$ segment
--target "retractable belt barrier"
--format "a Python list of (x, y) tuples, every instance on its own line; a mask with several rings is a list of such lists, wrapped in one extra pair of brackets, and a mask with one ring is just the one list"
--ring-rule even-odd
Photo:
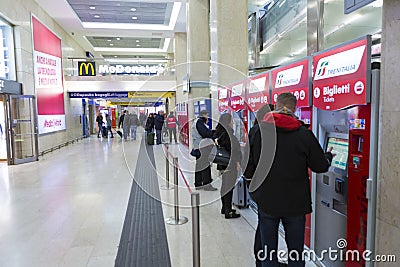
[(181, 174), (181, 176), (191, 196), (192, 222), (192, 237), (193, 259), (193, 267), (200, 267), (200, 216), (199, 212), (200, 202), (200, 194), (196, 192), (192, 192), (188, 182), (182, 170), (178, 164), (178, 157), (175, 157), (168, 149), (168, 145), (165, 145), (165, 150), (167, 151), (166, 160), (166, 185), (161, 188), (164, 189), (169, 189), (169, 157), (173, 158), (174, 180), (174, 215), (166, 219), (166, 223), (172, 225), (179, 225), (184, 224), (188, 222), (188, 218), (179, 215), (179, 202), (178, 185), (179, 171)]

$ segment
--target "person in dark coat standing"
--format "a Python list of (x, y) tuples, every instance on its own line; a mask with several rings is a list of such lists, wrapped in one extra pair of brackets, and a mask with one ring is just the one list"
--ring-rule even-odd
[[(248, 140), (254, 140), (254, 136), (257, 131), (259, 131), (259, 126), (258, 122), (263, 120), (265, 114), (269, 112), (274, 110), (274, 106), (271, 104), (266, 104), (259, 109), (256, 114), (256, 118), (253, 126), (250, 130), (248, 136)], [(247, 142), (245, 151), (244, 159), (248, 159), (250, 162), (250, 164), (246, 166), (246, 168), (243, 176), (246, 177), (251, 177), (253, 174), (257, 166), (254, 166), (253, 159), (253, 157), (251, 153), (247, 153), (250, 151), (249, 146), (249, 142)], [(257, 258), (257, 254), (261, 249), (262, 251), (261, 239), (260, 228), (259, 223), (258, 223), (255, 235), (254, 246), (254, 253), (256, 261), (256, 267), (261, 267), (261, 261)]]
[(230, 160), (228, 166), (221, 165), (217, 165), (217, 169), (221, 171), (222, 175), (221, 196), (222, 206), (221, 213), (224, 214), (226, 219), (236, 218), (241, 217), (232, 207), (233, 190), (235, 186), (238, 175), (238, 171), (240, 170), (240, 163), (242, 159), (242, 156), (240, 144), (238, 140), (234, 134), (232, 116), (227, 113), (221, 115), (214, 135), (217, 142), (219, 146), (224, 148), (230, 152)]
[(208, 128), (207, 123), (209, 116), (209, 111), (203, 110), (199, 112), (198, 118), (194, 122), (191, 129), (191, 133), (193, 144), (193, 148), (191, 154), (192, 156), (196, 157), (195, 174), (195, 183), (194, 183), (196, 190), (202, 189), (206, 191), (214, 191), (219, 190), (211, 185), (212, 181), (210, 163), (208, 157), (211, 151), (212, 147), (214, 143), (213, 139), (212, 139), (214, 135), (213, 131)]
[(157, 139), (156, 144), (158, 145), (162, 143), (162, 131), (165, 118), (164, 115), (164, 111), (160, 110), (162, 111), (157, 112), (159, 113), (155, 116), (154, 123), (154, 127), (156, 131), (156, 137)]
[(102, 134), (103, 121), (103, 117), (101, 113), (99, 112), (96, 118), (96, 121), (98, 125), (98, 136), (97, 136), (99, 139)]
[[(313, 133), (306, 128), (294, 115), (297, 102), (296, 97), (290, 93), (283, 93), (278, 96), (275, 111), (267, 113), (259, 124), (259, 128), (250, 141), (250, 152), (252, 158), (248, 163), (245, 174), (245, 178), (252, 178), (249, 189), (251, 196), (257, 204), (262, 247), (267, 249), (257, 254), (262, 258), (262, 266), (278, 266), (277, 253), (270, 253), (278, 250), (278, 237), (279, 223), (282, 222), (285, 232), (285, 240), (287, 241), (288, 251), (296, 251), (298, 255), (302, 255), (304, 247), (305, 215), (312, 212), (310, 182), (308, 171), (309, 167), (313, 172), (322, 173), (328, 171), (333, 156), (330, 149), (325, 154)], [(300, 259), (289, 259), (289, 266), (305, 266), (305, 262)]]
[(145, 126), (146, 136), (146, 141), (147, 139), (148, 134), (153, 132), (154, 130), (154, 114), (152, 113), (150, 113), (147, 118)]

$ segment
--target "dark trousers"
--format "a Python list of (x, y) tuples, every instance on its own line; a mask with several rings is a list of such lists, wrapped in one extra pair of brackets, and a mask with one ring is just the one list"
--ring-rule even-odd
[(157, 145), (162, 143), (162, 130), (157, 130), (156, 128), (156, 136), (157, 140), (156, 143)]
[[(210, 164), (207, 157), (205, 156), (198, 156), (197, 158), (196, 156), (195, 175), (195, 187), (203, 186), (211, 183), (212, 182), (211, 173), (211, 169)], [(207, 155), (209, 154), (203, 153), (203, 155)]]
[(111, 126), (107, 126), (107, 135), (109, 131), (111, 134), (112, 139), (113, 138), (113, 134)]
[[(301, 260), (304, 248), (305, 215), (290, 217), (277, 217), (271, 216), (259, 210), (258, 214), (260, 231), (262, 250), (266, 249), (267, 255), (260, 254), (266, 258), (262, 260), (262, 267), (279, 267), (277, 254), (278, 250), (278, 234), (280, 221), (282, 221), (285, 233), (285, 239), (288, 249), (288, 254), (286, 255), (288, 262), (288, 266), (293, 267), (305, 267), (305, 262)], [(291, 259), (289, 255), (295, 256), (299, 254), (299, 260)], [(297, 251), (297, 253), (289, 253), (292, 251)]]
[(258, 221), (257, 228), (255, 233), (254, 248), (254, 253), (256, 261), (256, 267), (261, 267), (261, 261), (258, 257), (258, 253), (261, 249), (262, 251), (261, 237), (260, 228), (260, 224)]
[(177, 143), (176, 132), (176, 128), (168, 128), (169, 135), (170, 141), (171, 144), (172, 142), (172, 134), (173, 134), (175, 142), (176, 143)]
[(98, 123), (98, 130), (99, 128), (98, 136), (99, 138), (102, 134), (102, 126), (103, 128), (102, 123)]
[(238, 173), (236, 169), (236, 166), (228, 166), (226, 170), (222, 170), (222, 177), (221, 193), (222, 209), (224, 209), (226, 214), (230, 212), (232, 210), (232, 206), (233, 190), (235, 186)]

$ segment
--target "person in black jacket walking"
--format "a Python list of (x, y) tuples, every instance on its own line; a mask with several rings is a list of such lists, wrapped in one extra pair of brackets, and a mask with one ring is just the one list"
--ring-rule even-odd
[(157, 139), (156, 144), (158, 145), (162, 143), (162, 131), (165, 118), (164, 115), (164, 111), (160, 110), (162, 111), (157, 112), (159, 113), (155, 116), (154, 122), (154, 126), (156, 131), (156, 137)]
[(238, 175), (238, 171), (240, 170), (240, 163), (242, 159), (242, 155), (239, 141), (234, 135), (232, 116), (227, 113), (221, 115), (214, 135), (217, 140), (218, 145), (225, 148), (226, 150), (230, 152), (230, 160), (228, 166), (221, 165), (217, 165), (217, 169), (221, 171), (222, 175), (221, 195), (222, 205), (221, 213), (224, 214), (226, 219), (237, 218), (241, 216), (232, 208), (232, 204), (233, 190), (235, 186)]
[(300, 258), (296, 259), (288, 258), (289, 266), (305, 266), (305, 262), (301, 258), (304, 246), (305, 215), (312, 212), (311, 201), (310, 181), (308, 172), (308, 168), (315, 172), (320, 173), (327, 172), (333, 157), (330, 150), (325, 154), (316, 138), (294, 115), (297, 102), (295, 96), (290, 93), (283, 93), (277, 97), (276, 110), (265, 115), (253, 137), (249, 140), (250, 144), (250, 158), (244, 176), (252, 179), (249, 190), (252, 197), (258, 205), (258, 214), (261, 238), (262, 250), (258, 254), (262, 259), (262, 266), (278, 266), (277, 250), (278, 246), (278, 230), (281, 220), (285, 231), (285, 238), (289, 252), (296, 251)]

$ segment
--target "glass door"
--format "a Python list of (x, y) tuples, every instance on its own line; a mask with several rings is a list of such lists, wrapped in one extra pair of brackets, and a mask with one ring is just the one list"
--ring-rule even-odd
[(36, 104), (34, 96), (26, 95), (9, 95), (7, 103), (8, 113), (8, 126), (9, 141), (11, 154), (9, 157), (9, 164), (19, 164), (38, 160), (38, 136), (36, 114)]

